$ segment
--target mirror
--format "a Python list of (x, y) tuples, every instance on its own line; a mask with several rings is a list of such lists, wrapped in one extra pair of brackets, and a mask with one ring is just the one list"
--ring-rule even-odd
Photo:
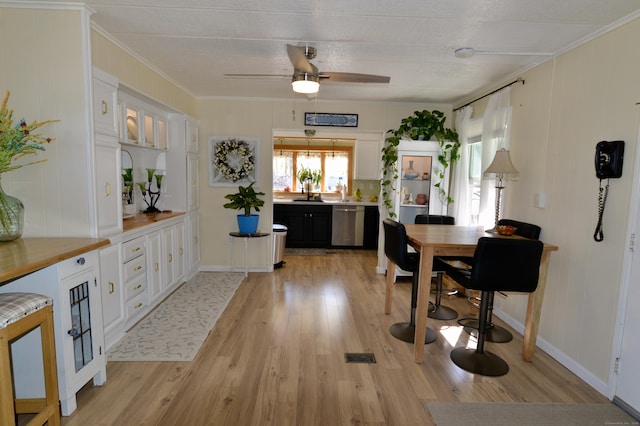
[(131, 155), (128, 151), (122, 149), (121, 153), (122, 175), (123, 180), (122, 183), (123, 187), (122, 192), (123, 205), (130, 205), (134, 203), (133, 196), (133, 190), (134, 186), (133, 181), (133, 163)]
[(122, 165), (122, 169), (133, 168), (133, 163), (131, 155), (128, 151), (122, 149), (121, 153), (122, 159), (121, 157)]

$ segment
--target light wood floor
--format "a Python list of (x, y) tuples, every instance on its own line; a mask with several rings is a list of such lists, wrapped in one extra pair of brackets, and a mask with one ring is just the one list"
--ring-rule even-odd
[[(425, 346), (426, 362), (421, 365), (413, 363), (412, 345), (395, 339), (387, 332), (392, 323), (407, 320), (409, 316), (410, 282), (397, 283), (392, 315), (384, 315), (384, 277), (375, 274), (376, 252), (340, 250), (325, 256), (287, 256), (285, 266), (273, 273), (251, 273), (242, 284), (207, 339), (193, 362), (109, 362), (108, 381), (103, 387), (86, 386), (78, 394), (78, 409), (72, 416), (63, 418), (63, 425), (425, 425), (433, 424), (425, 404), (432, 401), (605, 403), (609, 401), (540, 350), (530, 364), (520, 360), (521, 336), (506, 344), (487, 343), (485, 348), (502, 356), (512, 368), (507, 375), (496, 378), (475, 376), (459, 369), (448, 358), (452, 347), (466, 344), (469, 337), (455, 322), (429, 320), (429, 325), (438, 332), (437, 342)], [(376, 364), (346, 364), (344, 352), (373, 352), (377, 360)], [(475, 315), (465, 298), (451, 297), (445, 303), (458, 309), (462, 316)]]

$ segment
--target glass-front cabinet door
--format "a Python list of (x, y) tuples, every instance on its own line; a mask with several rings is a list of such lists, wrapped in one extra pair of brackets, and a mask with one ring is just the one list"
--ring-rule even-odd
[[(437, 171), (440, 148), (438, 142), (430, 141), (401, 141), (398, 147), (398, 179), (395, 189), (395, 200), (394, 204), (398, 220), (405, 224), (414, 224), (416, 215), (425, 214), (443, 215), (447, 213), (447, 208), (438, 195), (438, 189), (434, 186), (437, 182), (434, 178)], [(448, 187), (448, 176), (439, 184)]]

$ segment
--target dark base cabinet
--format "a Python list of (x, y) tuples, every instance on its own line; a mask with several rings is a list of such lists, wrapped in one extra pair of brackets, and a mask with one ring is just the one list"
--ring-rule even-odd
[(274, 223), (283, 224), (287, 226), (287, 230), (286, 247), (293, 248), (326, 248), (331, 247), (331, 231), (332, 207), (323, 205), (292, 205), (274, 204)]
[(378, 249), (379, 223), (379, 211), (377, 206), (365, 206), (364, 227), (363, 248), (368, 249)]

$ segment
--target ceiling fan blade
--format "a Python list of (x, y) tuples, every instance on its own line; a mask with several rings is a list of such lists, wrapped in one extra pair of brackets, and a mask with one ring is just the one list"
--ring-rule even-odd
[(352, 73), (336, 72), (320, 72), (319, 78), (324, 80), (325, 82), (364, 83), (390, 83), (390, 76), (383, 76), (367, 74)]
[(276, 79), (287, 78), (291, 78), (291, 74), (259, 74), (237, 73), (226, 73), (222, 75), (226, 78), (250, 78), (267, 79), (271, 78)]
[(307, 56), (307, 50), (305, 47), (295, 46), (287, 44), (287, 52), (291, 62), (295, 70), (310, 73), (314, 73), (314, 68), (312, 64), (308, 61)]

